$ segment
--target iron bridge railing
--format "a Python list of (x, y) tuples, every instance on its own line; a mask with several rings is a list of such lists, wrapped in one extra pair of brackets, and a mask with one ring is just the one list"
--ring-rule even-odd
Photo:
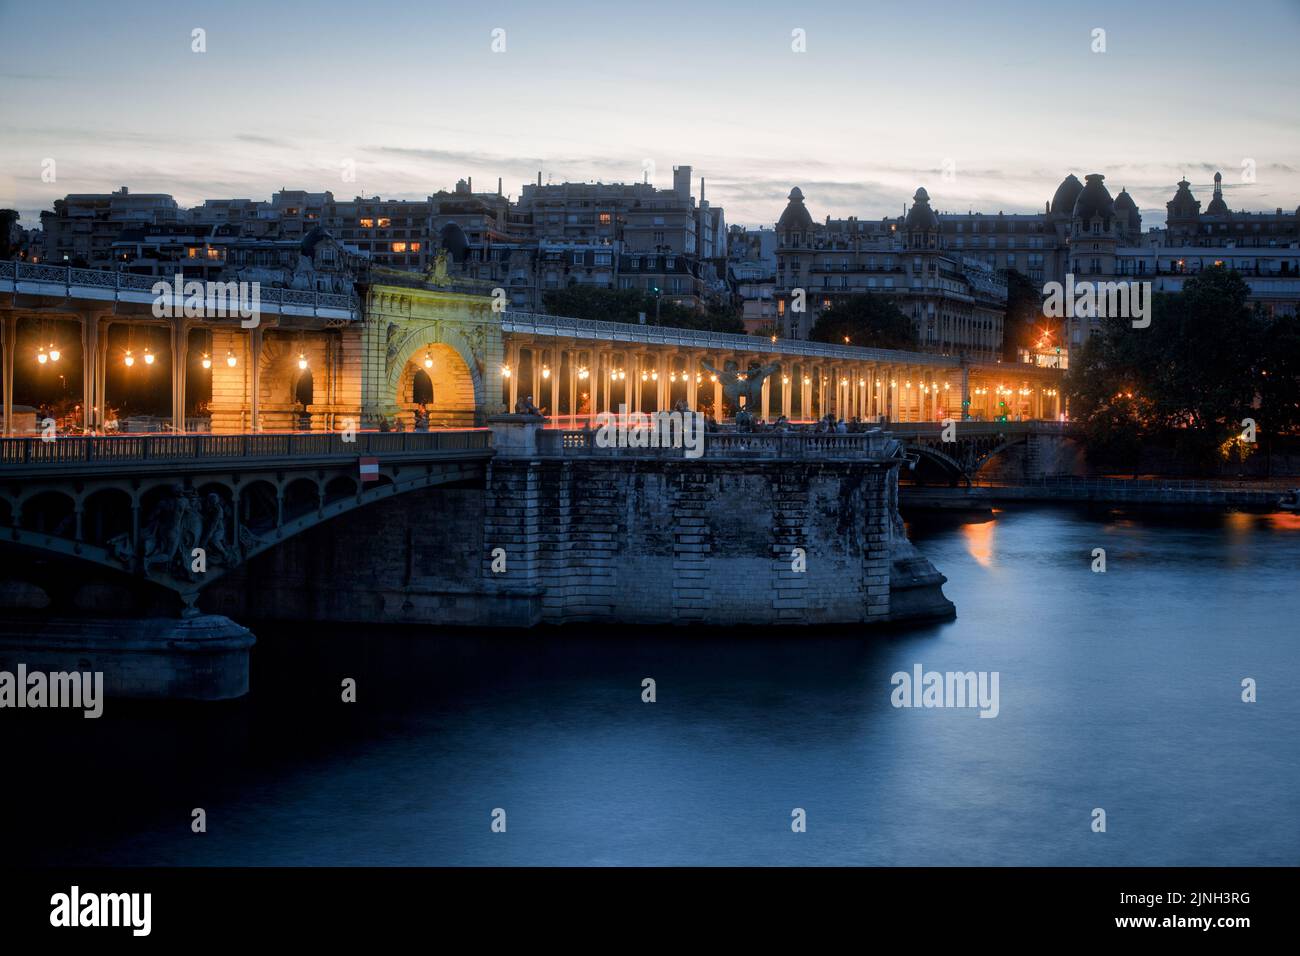
[[(121, 292), (152, 293), (154, 285), (160, 281), (171, 281), (171, 276), (145, 276), (110, 270), (98, 270), (4, 260), (0, 264), (0, 282), (8, 281), (16, 285), (21, 282), (61, 286), (63, 295), (72, 297), (74, 288), (93, 288), (113, 291), (116, 299)], [(348, 311), (354, 319), (360, 314), (360, 306), (356, 297), (346, 294), (266, 287), (259, 289), (260, 307), (272, 306), (310, 309), (314, 312), (325, 310)]]
[(0, 473), (23, 466), (71, 466), (170, 463), (214, 463), (263, 460), (304, 459), (350, 459), (362, 456), (416, 456), (477, 451), (490, 452), (491, 432), (485, 429), (457, 431), (413, 432), (357, 432), (354, 441), (344, 441), (342, 433), (177, 434), (148, 434), (105, 437), (60, 437), (50, 440), (28, 437), (0, 439)]

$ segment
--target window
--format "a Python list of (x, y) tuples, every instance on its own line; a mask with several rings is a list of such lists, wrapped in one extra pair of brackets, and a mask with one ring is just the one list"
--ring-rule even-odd
[(391, 218), (378, 218), (378, 228), (389, 228), (391, 225)]
[(596, 266), (606, 266), (611, 265), (612, 257), (610, 253), (596, 253), (594, 259)]
[(360, 226), (363, 228), (374, 228), (374, 220), (370, 218), (361, 218), (360, 221)]
[(583, 265), (585, 260), (585, 254), (581, 252), (574, 252), (572, 255), (572, 263), (575, 265)]
[(657, 226), (663, 226), (665, 221), (663, 216), (655, 216), (653, 219), (653, 224)]
[(408, 245), (406, 242), (394, 242), (390, 244), (392, 253), (403, 253), (407, 251)]
[(419, 252), (421, 248), (421, 243), (417, 241), (409, 243), (409, 247), (410, 251), (415, 252)]
[(603, 226), (607, 226), (611, 224), (612, 219), (611, 214), (607, 212), (599, 213), (599, 224)]

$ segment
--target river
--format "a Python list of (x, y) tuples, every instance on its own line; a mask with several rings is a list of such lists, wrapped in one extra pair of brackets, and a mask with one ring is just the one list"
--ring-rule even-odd
[[(109, 703), (99, 721), (51, 712), (8, 712), (2, 836), (13, 862), (215, 865), (312, 864), (674, 864), (1233, 865), (1300, 864), (1300, 519), (1289, 515), (1143, 516), (1026, 506), (977, 522), (949, 516), (910, 526), (914, 541), (944, 574), (959, 617), (951, 622), (888, 633), (846, 628), (752, 634), (601, 626), (502, 633), (262, 625), (248, 699), (220, 704)], [(891, 675), (924, 670), (998, 673), (999, 703), (993, 720), (969, 708), (894, 708)], [(205, 810), (207, 833), (191, 833), (192, 809)], [(1257, 681), (1257, 703), (1242, 702), (1242, 679)], [(356, 680), (357, 702), (341, 701), (343, 679)], [(1106, 549), (1106, 573), (1092, 572), (1094, 548)], [(795, 807), (806, 812), (806, 833), (790, 829)], [(1106, 833), (1092, 832), (1095, 807), (1106, 811)], [(656, 702), (642, 702), (642, 680), (655, 680)], [(496, 808), (505, 810), (506, 833), (490, 830)]]

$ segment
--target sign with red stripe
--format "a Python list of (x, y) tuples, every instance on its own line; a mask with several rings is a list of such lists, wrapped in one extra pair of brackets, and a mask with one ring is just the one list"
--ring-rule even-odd
[(368, 482), (377, 481), (379, 477), (379, 462), (377, 458), (371, 457), (361, 457), (359, 460), (359, 473), (361, 482)]

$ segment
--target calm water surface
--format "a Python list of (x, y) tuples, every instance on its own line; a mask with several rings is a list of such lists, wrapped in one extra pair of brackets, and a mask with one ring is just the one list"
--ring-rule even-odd
[[(1300, 520), (1286, 515), (1154, 518), (1028, 508), (972, 524), (953, 518), (912, 529), (915, 540), (945, 574), (960, 616), (953, 622), (887, 635), (850, 628), (748, 634), (599, 627), (518, 634), (259, 626), (250, 698), (219, 705), (109, 704), (101, 720), (11, 710), (4, 729), (7, 770), (0, 833), (10, 859), (66, 863), (189, 864), (1081, 864), (1300, 864)], [(919, 663), (931, 670), (1000, 671), (1000, 716), (981, 720), (973, 710), (894, 710), (890, 675)], [(1242, 677), (1258, 680), (1258, 703), (1240, 702)], [(344, 677), (358, 680), (358, 703), (339, 702)], [(207, 810), (208, 833), (190, 833), (192, 808)], [(808, 833), (790, 832), (793, 807), (807, 809)], [(1090, 832), (1092, 808), (1107, 810), (1108, 833)], [(1107, 549), (1108, 573), (1088, 570), (1096, 546)], [(657, 680), (658, 702), (641, 703), (641, 679)], [(507, 811), (508, 834), (490, 833), (490, 813)]]

